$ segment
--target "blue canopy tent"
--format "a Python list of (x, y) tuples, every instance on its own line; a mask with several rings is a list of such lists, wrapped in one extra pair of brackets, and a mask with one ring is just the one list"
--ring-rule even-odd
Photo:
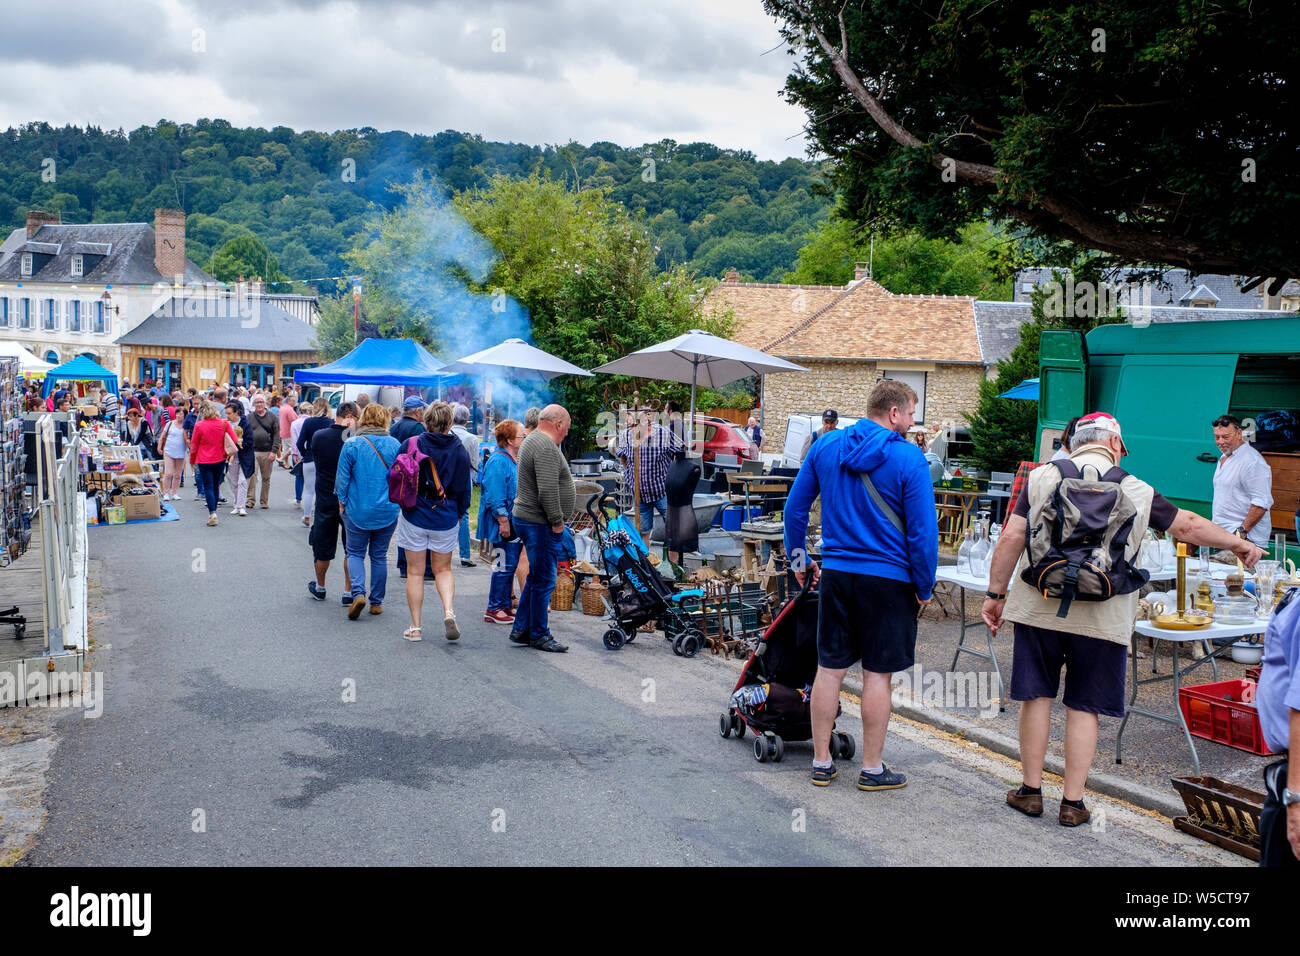
[(325, 384), (350, 384), (424, 387), (435, 385), (445, 364), (421, 345), (410, 339), (391, 339), (368, 338), (363, 340), (350, 352), (335, 362), (313, 368), (295, 370), (294, 382)]
[(999, 398), (1030, 400), (1037, 401), (1039, 397), (1039, 378), (1032, 378), (1023, 381), (997, 396)]
[(43, 396), (48, 397), (59, 381), (102, 382), (110, 393), (118, 393), (118, 376), (86, 356), (78, 356), (72, 360), (47, 371), (43, 386)]

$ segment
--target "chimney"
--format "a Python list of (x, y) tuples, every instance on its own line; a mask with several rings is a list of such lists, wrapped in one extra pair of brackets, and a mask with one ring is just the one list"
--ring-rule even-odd
[(44, 224), (61, 224), (61, 213), (50, 213), (34, 210), (29, 210), (26, 217), (26, 238), (31, 239)]
[(871, 278), (871, 269), (869, 264), (865, 262), (855, 262), (854, 275), (854, 280), (858, 281)]
[(165, 280), (184, 275), (186, 263), (185, 234), (186, 226), (186, 216), (183, 210), (157, 208), (155, 212), (154, 234), (155, 254), (154, 262), (157, 270)]
[(739, 272), (733, 269), (726, 272), (724, 276), (724, 282), (731, 283), (739, 283), (740, 279), (740, 275)]

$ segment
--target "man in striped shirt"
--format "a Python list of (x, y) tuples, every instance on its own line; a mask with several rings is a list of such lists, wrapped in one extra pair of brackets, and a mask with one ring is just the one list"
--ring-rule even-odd
[(106, 388), (101, 388), (99, 406), (101, 419), (113, 424), (119, 409), (119, 402), (117, 396)]
[(665, 482), (669, 466), (679, 452), (683, 450), (684, 444), (679, 436), (659, 425), (651, 425), (647, 416), (639, 427), (626, 429), (621, 437), (617, 455), (624, 465), (624, 478), (630, 492), (634, 487), (634, 442), (641, 438), (640, 459), (640, 499), (639, 503), (640, 531), (647, 538), (652, 529), (654, 513), (657, 509), (667, 522), (667, 502)]

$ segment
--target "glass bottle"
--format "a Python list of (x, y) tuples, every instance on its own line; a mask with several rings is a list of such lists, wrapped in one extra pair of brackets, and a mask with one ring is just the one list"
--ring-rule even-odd
[(970, 533), (968, 530), (963, 536), (962, 540), (957, 553), (957, 565), (958, 573), (971, 574), (971, 562), (970, 558), (971, 546), (971, 538)]
[(989, 563), (990, 547), (985, 523), (981, 520), (977, 520), (974, 525), (970, 555), (971, 575), (977, 578), (986, 578), (989, 573)]

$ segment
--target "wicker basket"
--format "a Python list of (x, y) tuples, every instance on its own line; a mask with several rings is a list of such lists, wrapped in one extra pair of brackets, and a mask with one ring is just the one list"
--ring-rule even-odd
[(550, 601), (550, 610), (557, 611), (567, 611), (572, 610), (575, 590), (573, 577), (566, 573), (560, 573), (557, 578), (556, 584)]
[(657, 623), (655, 620), (651, 620), (644, 623), (637, 628), (637, 632), (642, 633), (647, 633), (654, 632), (657, 628)]
[(607, 597), (609, 592), (607, 586), (597, 581), (586, 581), (581, 588), (581, 600), (582, 610), (585, 615), (596, 616), (605, 616), (606, 608), (602, 600), (603, 597)]

